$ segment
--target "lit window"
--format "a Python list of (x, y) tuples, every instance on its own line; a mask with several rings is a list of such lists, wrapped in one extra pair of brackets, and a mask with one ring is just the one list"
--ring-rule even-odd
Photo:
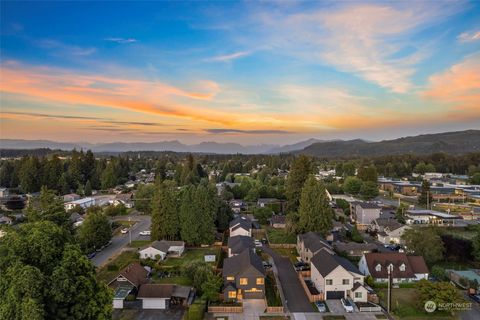
[(264, 278), (257, 278), (256, 280), (256, 284), (259, 285), (263, 285), (264, 283)]
[(228, 293), (228, 297), (231, 298), (236, 298), (236, 292), (234, 291), (229, 291)]
[(246, 278), (240, 278), (240, 285), (248, 285), (248, 279)]
[(236, 279), (232, 276), (227, 276), (226, 280), (227, 278), (227, 281), (233, 281)]
[(362, 292), (355, 292), (355, 298), (362, 298)]
[(343, 285), (349, 285), (349, 279), (343, 279), (342, 282)]
[(326, 285), (333, 285), (333, 280), (331, 279), (326, 279)]

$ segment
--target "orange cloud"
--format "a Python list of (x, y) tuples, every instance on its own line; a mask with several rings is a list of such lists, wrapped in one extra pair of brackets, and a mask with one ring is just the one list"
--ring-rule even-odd
[(429, 87), (424, 93), (425, 96), (454, 106), (457, 110), (470, 111), (480, 115), (480, 54), (476, 54), (468, 57), (461, 62), (453, 66), (444, 72), (431, 76), (429, 80)]

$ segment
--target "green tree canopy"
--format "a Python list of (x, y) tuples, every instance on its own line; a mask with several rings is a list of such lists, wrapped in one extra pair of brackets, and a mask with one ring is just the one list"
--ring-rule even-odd
[(414, 228), (407, 229), (402, 236), (402, 239), (405, 240), (405, 245), (408, 251), (409, 252), (416, 255), (422, 256), (428, 264), (432, 264), (442, 259), (445, 251), (444, 245), (440, 236), (437, 231), (434, 227), (412, 227)]
[[(179, 206), (177, 198), (178, 197), (177, 192), (175, 189), (175, 184), (171, 181), (165, 181), (156, 188), (154, 198), (152, 204), (152, 239), (160, 240), (163, 239), (175, 239), (178, 237), (180, 229)], [(189, 215), (189, 212), (184, 212), (180, 214)]]
[(81, 247), (86, 253), (91, 252), (104, 246), (107, 242), (111, 240), (112, 234), (111, 224), (109, 220), (106, 215), (102, 213), (101, 209), (99, 210), (89, 210), (84, 221), (77, 230), (77, 235), (76, 235), (78, 242)]
[(362, 186), (362, 180), (356, 177), (352, 177), (350, 176), (346, 178), (343, 185), (343, 189), (346, 193), (355, 195), (359, 194), (360, 191)]
[(378, 187), (376, 182), (370, 181), (365, 181), (367, 182), (363, 182), (361, 187), (360, 190), (360, 194), (364, 199), (369, 200), (370, 200), (378, 196), (379, 192)]
[(430, 190), (430, 184), (427, 180), (423, 180), (421, 189), (422, 187), (421, 193), (418, 198), (419, 205), (420, 204), (428, 207), (427, 208), (431, 206), (433, 198), (433, 196)]
[(312, 162), (310, 158), (304, 155), (300, 155), (299, 157), (294, 160), (287, 178), (285, 191), (286, 197), (288, 201), (288, 210), (292, 212), (296, 211), (298, 208), (300, 203), (301, 191), (305, 182), (310, 174), (313, 173), (313, 169)]

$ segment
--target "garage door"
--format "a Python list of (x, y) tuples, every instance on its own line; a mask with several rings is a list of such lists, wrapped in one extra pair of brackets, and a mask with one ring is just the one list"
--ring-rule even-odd
[(340, 299), (345, 297), (345, 292), (343, 291), (327, 291), (327, 299)]
[(142, 299), (143, 301), (142, 308), (145, 309), (166, 309), (167, 302), (166, 300), (168, 299)]
[(263, 293), (262, 291), (248, 292), (247, 293), (245, 290), (243, 299), (263, 299), (264, 297)]

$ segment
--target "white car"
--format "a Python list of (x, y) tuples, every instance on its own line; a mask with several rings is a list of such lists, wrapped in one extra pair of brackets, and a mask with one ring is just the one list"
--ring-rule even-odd
[(354, 311), (353, 307), (349, 301), (344, 298), (342, 298), (341, 301), (342, 305), (346, 311), (348, 313), (352, 313)]
[(139, 234), (143, 236), (147, 236), (151, 235), (151, 231), (147, 230), (143, 231), (142, 230)]
[(254, 240), (254, 243), (256, 247), (261, 247), (262, 245), (262, 243), (258, 240)]
[(121, 233), (124, 234), (128, 233), (129, 229), (127, 228), (123, 228), (122, 230), (121, 228)]

